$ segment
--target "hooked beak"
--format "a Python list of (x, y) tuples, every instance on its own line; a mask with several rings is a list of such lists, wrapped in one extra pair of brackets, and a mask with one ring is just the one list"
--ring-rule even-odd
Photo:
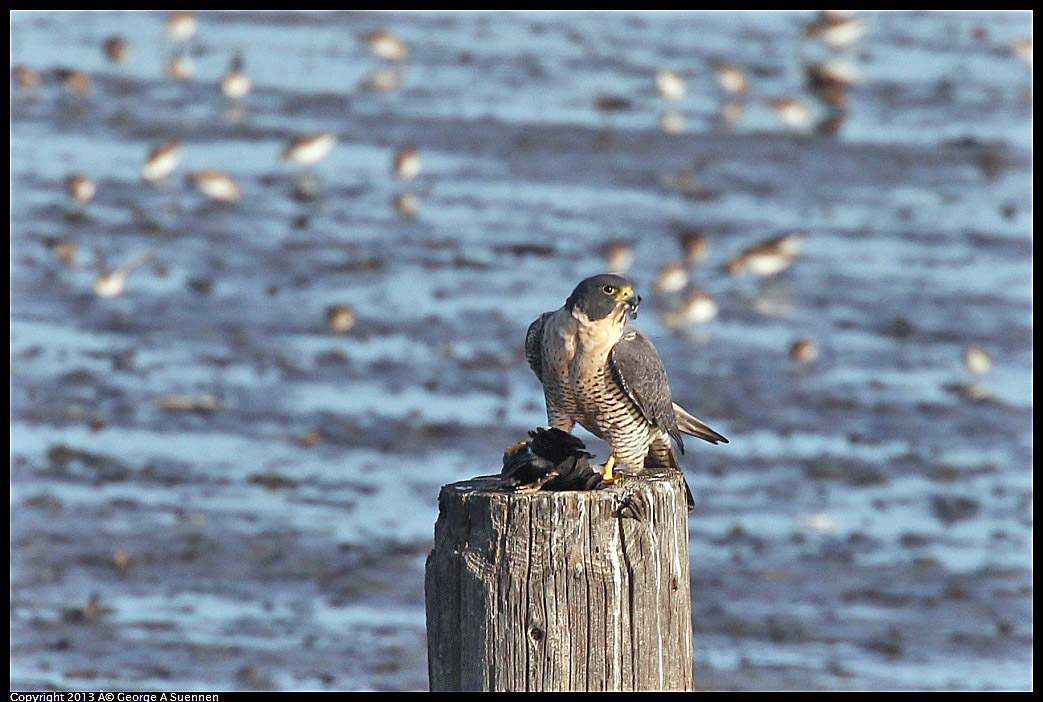
[(629, 317), (634, 320), (637, 316), (638, 308), (642, 299), (640, 295), (635, 294), (631, 287), (625, 287), (618, 292), (617, 297), (617, 301), (626, 306)]

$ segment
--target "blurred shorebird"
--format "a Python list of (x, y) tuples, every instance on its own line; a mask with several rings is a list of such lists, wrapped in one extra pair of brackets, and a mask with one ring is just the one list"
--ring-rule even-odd
[(683, 300), (675, 307), (667, 309), (662, 315), (662, 321), (667, 327), (675, 330), (685, 326), (703, 324), (715, 318), (719, 312), (719, 305), (711, 296), (698, 288), (692, 288), (685, 296)]
[(93, 199), (96, 193), (96, 187), (93, 181), (89, 178), (81, 174), (72, 174), (66, 178), (65, 184), (66, 192), (73, 201), (81, 205), (85, 205)]
[(671, 293), (680, 291), (688, 284), (689, 276), (688, 268), (684, 263), (678, 262), (672, 262), (662, 266), (657, 273), (654, 280), (654, 289), (660, 293)]
[(786, 235), (771, 239), (744, 250), (737, 256), (725, 264), (725, 271), (730, 275), (736, 275), (743, 271), (748, 270), (760, 277), (767, 277), (775, 275), (788, 268), (793, 263), (803, 244), (803, 235), (798, 232), (794, 232)]
[(327, 308), (326, 313), (327, 323), (331, 331), (338, 333), (347, 333), (353, 328), (356, 322), (356, 314), (350, 306), (344, 305), (332, 305)]
[(781, 123), (788, 128), (798, 130), (807, 128), (812, 122), (812, 112), (805, 104), (794, 98), (783, 97), (769, 100), (767, 104)]
[(84, 624), (96, 621), (102, 616), (112, 613), (114, 609), (101, 606), (101, 597), (99, 593), (93, 592), (84, 606), (80, 607), (63, 609), (60, 616), (63, 621), (78, 624)]
[(818, 358), (819, 351), (816, 345), (810, 339), (798, 339), (790, 347), (789, 355), (792, 361), (799, 364), (807, 364)]
[(707, 322), (716, 317), (719, 311), (719, 305), (710, 295), (698, 288), (693, 288), (685, 297), (678, 309), (681, 319), (690, 324), (698, 324)]
[(396, 152), (393, 161), (393, 172), (396, 177), (403, 180), (409, 180), (414, 178), (421, 173), (422, 165), (419, 150), (414, 147), (403, 147)]
[(114, 64), (121, 64), (125, 62), (129, 53), (129, 44), (122, 36), (114, 35), (106, 39), (103, 46), (105, 55), (109, 61)]
[(191, 57), (187, 54), (178, 54), (170, 58), (166, 63), (165, 70), (167, 76), (179, 82), (186, 82), (192, 80), (195, 74), (195, 67)]
[(631, 101), (626, 98), (601, 92), (598, 92), (595, 96), (595, 106), (598, 111), (607, 113), (627, 110), (631, 109), (632, 105)]
[(413, 192), (402, 192), (396, 194), (393, 200), (393, 204), (396, 211), (402, 216), (410, 218), (415, 217), (418, 213), (421, 202), (419, 195)]
[(701, 234), (695, 231), (685, 231), (679, 236), (679, 240), (685, 260), (690, 266), (701, 262), (707, 257), (710, 247), (709, 241)]
[(40, 72), (25, 65), (18, 64), (12, 68), (12, 76), (16, 84), (20, 87), (26, 90), (33, 90), (38, 87), (41, 81)]
[(1033, 41), (1031, 37), (1013, 41), (1009, 46), (1012, 52), (1027, 65), (1031, 69), (1033, 65)]
[(125, 290), (128, 276), (133, 270), (145, 264), (154, 257), (154, 253), (150, 251), (133, 257), (113, 270), (108, 272), (104, 271), (104, 260), (98, 252), (98, 264), (100, 271), (93, 288), (95, 294), (102, 299), (110, 299), (121, 295)]
[(860, 78), (856, 70), (847, 62), (837, 59), (806, 65), (804, 70), (807, 87), (823, 103), (835, 109), (841, 110), (846, 109), (850, 90), (859, 83)]
[(220, 84), (221, 91), (228, 99), (237, 100), (243, 98), (250, 92), (252, 85), (250, 80), (243, 70), (243, 60), (241, 52), (237, 52), (232, 59), (229, 71), (223, 78)]
[(89, 74), (80, 70), (65, 68), (58, 68), (55, 74), (63, 84), (66, 91), (69, 93), (80, 96), (85, 96), (90, 92), (91, 86), (91, 80)]
[(395, 90), (401, 82), (402, 76), (402, 71), (397, 68), (380, 68), (369, 74), (362, 84), (365, 89), (377, 92), (389, 92)]
[(846, 88), (853, 88), (861, 82), (861, 77), (857, 69), (849, 62), (841, 58), (834, 58), (824, 61), (811, 63), (805, 67), (805, 75), (812, 86), (819, 83), (835, 83)]
[(59, 261), (70, 268), (76, 266), (77, 252), (77, 247), (74, 241), (67, 238), (59, 238), (48, 241), (48, 247), (53, 256)]
[(174, 42), (185, 42), (191, 39), (197, 33), (198, 25), (195, 15), (192, 11), (176, 11), (169, 15), (166, 22), (166, 33)]
[(687, 87), (683, 78), (677, 73), (668, 69), (657, 69), (655, 76), (655, 85), (660, 95), (667, 99), (676, 101), (682, 99), (686, 93)]
[(964, 355), (964, 361), (967, 368), (972, 374), (980, 376), (986, 375), (991, 371), (992, 365), (992, 360), (989, 354), (982, 348), (975, 346), (971, 346), (966, 349)]
[(406, 60), (409, 55), (409, 49), (405, 42), (390, 31), (385, 29), (381, 29), (366, 34), (363, 38), (372, 54), (377, 57), (388, 61), (399, 62)]
[(683, 114), (675, 110), (668, 110), (661, 113), (659, 120), (659, 125), (663, 132), (670, 134), (679, 134), (684, 132), (685, 128), (685, 119)]
[(607, 271), (613, 273), (622, 274), (627, 272), (635, 259), (631, 245), (627, 242), (622, 240), (611, 240), (603, 245), (601, 252)]
[(332, 131), (294, 138), (284, 149), (281, 156), (283, 160), (302, 165), (308, 166), (316, 164), (328, 155), (337, 142), (337, 137)]
[(805, 25), (803, 34), (807, 37), (817, 39), (834, 49), (845, 49), (860, 39), (866, 30), (866, 22), (851, 15), (833, 11), (820, 11), (815, 20)]
[(158, 145), (152, 149), (141, 169), (143, 179), (149, 182), (153, 182), (163, 179), (174, 171), (180, 162), (181, 156), (180, 146), (178, 142), (169, 142)]
[(714, 73), (715, 79), (719, 87), (726, 93), (740, 98), (745, 96), (748, 88), (748, 84), (746, 76), (740, 65), (727, 61), (715, 61), (711, 63)]
[(188, 180), (197, 190), (213, 201), (228, 204), (238, 201), (241, 191), (233, 178), (223, 172), (210, 170), (208, 171), (195, 171), (188, 174)]

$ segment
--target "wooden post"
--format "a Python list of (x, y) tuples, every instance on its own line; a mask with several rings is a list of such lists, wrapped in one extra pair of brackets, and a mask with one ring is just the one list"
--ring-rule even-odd
[(600, 490), (517, 494), (501, 490), (497, 478), (486, 477), (442, 487), (433, 548), (427, 560), (425, 584), (430, 690), (437, 691), (646, 691), (694, 689), (687, 515), (684, 485), (680, 473), (630, 479)]

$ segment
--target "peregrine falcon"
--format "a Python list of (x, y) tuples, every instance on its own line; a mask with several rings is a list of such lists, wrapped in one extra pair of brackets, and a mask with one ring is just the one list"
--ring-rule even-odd
[(626, 277), (604, 273), (581, 281), (560, 309), (544, 313), (528, 327), (525, 345), (527, 361), (543, 385), (550, 427), (569, 432), (576, 422), (609, 444), (612, 453), (602, 469), (606, 483), (620, 480), (612, 471), (616, 462), (635, 474), (663, 469), (681, 470), (670, 439), (674, 439), (683, 454), (682, 432), (715, 444), (728, 440), (673, 402), (666, 373), (654, 345), (628, 322), (628, 317), (635, 317), (641, 300)]

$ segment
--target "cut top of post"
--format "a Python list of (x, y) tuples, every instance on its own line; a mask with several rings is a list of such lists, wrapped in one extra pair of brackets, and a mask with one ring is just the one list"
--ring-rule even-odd
[(428, 558), (426, 585), (431, 690), (693, 690), (687, 510), (683, 477), (678, 473), (626, 479), (617, 485), (589, 491), (541, 491), (525, 495), (504, 490), (496, 477), (479, 478), (442, 487), (433, 551)]

